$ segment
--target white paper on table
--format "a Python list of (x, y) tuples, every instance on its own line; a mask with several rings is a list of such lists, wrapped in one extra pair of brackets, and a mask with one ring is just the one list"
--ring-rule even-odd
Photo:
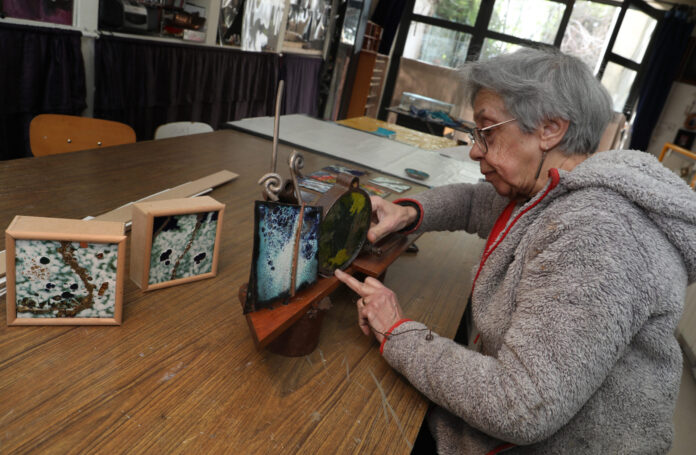
[[(351, 162), (416, 183), (432, 187), (461, 182), (468, 183), (476, 183), (483, 177), (480, 172), (478, 163), (471, 160), (455, 159), (440, 155), (437, 151), (428, 151), (331, 122), (319, 120), (304, 115), (294, 114), (280, 117), (279, 140), (296, 146)], [(273, 138), (273, 117), (257, 117), (227, 123), (232, 127)], [(405, 168), (411, 168), (426, 172), (431, 176), (425, 180), (420, 180), (409, 177), (405, 172)], [(458, 156), (463, 157), (465, 152), (459, 151)]]
[(454, 159), (459, 161), (470, 162), (472, 161), (469, 155), (471, 149), (471, 145), (463, 145), (459, 146), (436, 150), (440, 155)]
[[(479, 164), (474, 161), (465, 162), (442, 156), (436, 152), (428, 151), (421, 151), (418, 153), (412, 153), (394, 162), (389, 164), (385, 171), (386, 172), (404, 179), (426, 185), (432, 187), (456, 183), (477, 183), (484, 176), (480, 173)], [(421, 180), (415, 179), (407, 175), (405, 171), (406, 168), (414, 169), (428, 173), (431, 176), (425, 180)]]

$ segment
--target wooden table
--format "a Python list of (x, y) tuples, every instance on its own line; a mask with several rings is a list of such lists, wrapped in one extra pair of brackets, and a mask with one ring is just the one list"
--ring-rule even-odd
[[(205, 134), (138, 143), (94, 151), (0, 162), (0, 226), (7, 226), (16, 214), (73, 218), (96, 215), (145, 196), (227, 168), (241, 177), (213, 191), (212, 197), (227, 204), (218, 274), (215, 278), (144, 293), (128, 280), (125, 285), (123, 326), (117, 327), (9, 327), (0, 323), (0, 453), (359, 453), (409, 453), (427, 408), (427, 401), (381, 358), (375, 341), (360, 334), (351, 293), (343, 287), (333, 295), (332, 307), (325, 316), (318, 349), (306, 357), (290, 358), (255, 349), (236, 292), (248, 279), (252, 250), (253, 202), (262, 192), (256, 181), (269, 167), (271, 142), (230, 130)], [(386, 283), (396, 291), (408, 316), (422, 321), (441, 334), (454, 336), (470, 286), (469, 272), (480, 251), (482, 241), (463, 233), (427, 234), (417, 242), (421, 252), (400, 258), (387, 272)], [(338, 160), (305, 153), (305, 172), (310, 172)], [(281, 146), (278, 167), (286, 175), (285, 164), (289, 150)], [(0, 311), (5, 311), (5, 297), (1, 297)]]

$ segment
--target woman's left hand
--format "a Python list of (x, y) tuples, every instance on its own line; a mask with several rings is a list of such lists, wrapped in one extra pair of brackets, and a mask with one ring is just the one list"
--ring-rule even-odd
[(402, 310), (394, 293), (375, 278), (369, 277), (363, 282), (340, 270), (336, 269), (335, 276), (354, 291), (362, 297), (356, 303), (358, 312), (360, 329), (368, 336), (372, 331), (378, 342), (383, 342), (385, 334), (395, 323), (404, 318)]

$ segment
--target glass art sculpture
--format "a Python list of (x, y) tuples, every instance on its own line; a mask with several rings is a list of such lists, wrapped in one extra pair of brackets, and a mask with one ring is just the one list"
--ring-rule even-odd
[(319, 199), (315, 204), (323, 207), (324, 217), (320, 230), (320, 242), (318, 258), (319, 264), (319, 273), (323, 276), (332, 276), (335, 269), (344, 269), (350, 265), (360, 252), (365, 242), (371, 219), (372, 209), (370, 199), (366, 192), (360, 188), (358, 178), (346, 173), (340, 173), (337, 178), (336, 185)]
[(15, 256), (16, 278), (15, 282), (17, 318), (54, 318), (58, 317), (99, 318), (113, 318), (115, 313), (115, 282), (117, 267), (118, 249), (116, 244), (87, 243), (64, 241), (30, 240), (17, 240), (15, 244)]
[(224, 205), (212, 198), (205, 196), (199, 197), (138, 203), (133, 205), (133, 215), (130, 278), (144, 290), (150, 290), (215, 276), (217, 271), (217, 262)]
[(115, 222), (87, 221), (17, 216), (6, 230), (8, 294), (8, 325), (71, 324), (103, 324), (112, 325), (121, 323), (123, 278), (125, 247), (124, 223)]
[(150, 257), (150, 270), (148, 284), (156, 284), (211, 272), (219, 212), (215, 211), (208, 212), (155, 217), (153, 222), (152, 245)]
[(269, 306), (276, 301), (294, 296), (295, 292), (317, 281), (317, 255), (319, 244), (319, 228), (322, 217), (321, 208), (303, 205), (287, 204), (268, 201), (255, 201), (255, 219), (254, 242), (251, 272), (244, 307), (244, 314)]

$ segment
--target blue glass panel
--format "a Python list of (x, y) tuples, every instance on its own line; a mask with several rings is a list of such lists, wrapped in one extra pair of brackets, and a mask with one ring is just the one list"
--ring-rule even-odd
[(274, 302), (291, 296), (293, 261), (297, 232), (300, 227), (300, 241), (298, 247), (295, 287), (296, 291), (317, 281), (317, 259), (319, 228), (321, 221), (321, 207), (305, 206), (301, 228), (299, 224), (301, 206), (271, 202), (255, 201), (255, 225), (253, 258), (244, 313), (270, 306)]

